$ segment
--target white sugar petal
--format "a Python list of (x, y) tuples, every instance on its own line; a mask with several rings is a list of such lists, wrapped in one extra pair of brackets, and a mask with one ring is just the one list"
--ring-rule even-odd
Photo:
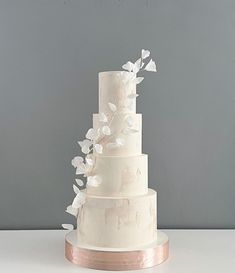
[(73, 189), (76, 195), (77, 194), (80, 192), (79, 188), (75, 185), (73, 185)]
[(74, 228), (72, 224), (62, 224), (62, 227), (67, 230), (73, 230)]
[(94, 162), (94, 160), (90, 158), (86, 158), (86, 161), (89, 166), (93, 166)]
[(85, 202), (85, 197), (84, 193), (80, 192), (81, 193), (77, 194), (73, 201), (72, 206), (72, 207), (76, 209), (77, 208), (81, 207)]
[(133, 127), (134, 123), (134, 120), (132, 116), (127, 116), (125, 120), (128, 126), (129, 127)]
[(135, 65), (131, 62), (129, 61), (121, 67), (124, 68), (122, 69), (129, 71), (130, 73), (133, 69), (133, 65)]
[(108, 120), (107, 116), (103, 113), (101, 113), (100, 115), (99, 113), (99, 118), (100, 122), (108, 122)]
[(138, 94), (135, 93), (128, 95), (129, 100), (130, 99), (134, 99), (138, 97), (140, 95)]
[(144, 69), (147, 71), (157, 72), (156, 65), (156, 63), (151, 59)]
[(101, 178), (97, 175), (93, 176), (89, 176), (87, 179), (87, 185), (93, 187), (98, 187), (101, 183)]
[(132, 128), (131, 128), (124, 128), (122, 131), (122, 133), (127, 135), (130, 134), (136, 133), (140, 130)]
[(86, 139), (82, 141), (78, 141), (78, 145), (79, 144), (81, 148), (85, 146), (88, 147), (89, 147), (93, 144), (92, 143), (90, 140)]
[(100, 144), (95, 144), (94, 147), (95, 151), (99, 154), (102, 154), (103, 150), (103, 146)]
[(142, 59), (144, 59), (150, 56), (150, 51), (148, 50), (142, 49), (141, 54)]
[(108, 105), (111, 111), (114, 112), (118, 109), (117, 108), (115, 104), (109, 102)]
[(144, 77), (138, 77), (136, 78), (135, 79), (135, 83), (137, 84), (141, 83), (144, 79)]
[(95, 130), (92, 128), (91, 128), (87, 131), (86, 136), (86, 138), (92, 140), (94, 138)]
[(83, 162), (83, 158), (79, 156), (77, 156), (73, 158), (71, 162), (72, 166), (75, 168), (81, 163)]
[(80, 179), (75, 179), (76, 182), (78, 186), (82, 187), (83, 185), (84, 187), (84, 182)]
[(82, 141), (78, 141), (79, 146), (82, 147), (84, 146), (84, 142)]
[(140, 57), (134, 64), (133, 67), (133, 73), (136, 73), (134, 74), (138, 73), (141, 67), (142, 61)]
[(111, 135), (111, 131), (110, 127), (106, 125), (107, 126), (103, 126), (102, 129), (102, 133), (105, 135)]
[(124, 145), (125, 143), (125, 139), (122, 138), (118, 138), (114, 141), (116, 142), (111, 142), (106, 144), (106, 147), (109, 149), (115, 149)]
[(94, 140), (98, 138), (99, 136), (97, 132), (94, 128), (90, 128), (87, 132), (86, 137), (87, 139)]
[(136, 133), (140, 131), (138, 129), (130, 128), (129, 129), (130, 133)]
[(72, 207), (72, 205), (70, 205), (66, 208), (66, 212), (76, 217), (77, 217), (78, 211), (77, 209)]
[(92, 143), (90, 140), (86, 139), (84, 140), (83, 141), (84, 145), (89, 147), (93, 144)]
[(92, 144), (92, 142), (90, 140), (86, 139), (82, 141), (78, 141), (79, 146), (80, 144), (81, 150), (84, 154), (88, 154), (90, 151), (90, 147)]
[(90, 151), (89, 147), (85, 146), (83, 147), (82, 147), (81, 151), (83, 152), (81, 153), (88, 154)]
[(116, 141), (116, 143), (119, 147), (124, 145), (125, 143), (125, 139), (121, 138), (116, 138), (115, 143)]
[(84, 174), (86, 170), (86, 165), (84, 163), (80, 163), (77, 167), (76, 172), (77, 175), (82, 174)]

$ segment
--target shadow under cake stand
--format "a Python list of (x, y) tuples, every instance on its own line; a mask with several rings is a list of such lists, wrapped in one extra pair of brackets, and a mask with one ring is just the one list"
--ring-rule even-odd
[(79, 266), (89, 268), (103, 270), (133, 270), (147, 268), (155, 266), (163, 262), (168, 258), (169, 254), (169, 243), (168, 236), (164, 232), (160, 231), (156, 231), (156, 240), (152, 243), (143, 247), (136, 249), (132, 249), (110, 248), (96, 247), (83, 244), (78, 240), (76, 229), (66, 235), (65, 240), (65, 257), (71, 262)]

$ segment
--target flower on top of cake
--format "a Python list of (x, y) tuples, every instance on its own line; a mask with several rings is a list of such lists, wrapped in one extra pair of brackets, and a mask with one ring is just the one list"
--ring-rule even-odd
[[(142, 49), (140, 58), (139, 58), (134, 62), (129, 61), (122, 66), (122, 68), (128, 72), (132, 72), (130, 73), (126, 73), (122, 75), (122, 81), (124, 86), (128, 86), (131, 83), (138, 85), (139, 84), (144, 80), (144, 77), (139, 77), (138, 74), (139, 72), (146, 71), (153, 72), (157, 72), (156, 63), (151, 59), (150, 58), (150, 51), (148, 50)], [(134, 100), (140, 95), (133, 92), (134, 93), (128, 94), (127, 95), (125, 99), (124, 97), (123, 105), (128, 109), (132, 109), (132, 107)]]
[[(141, 56), (137, 61), (133, 63), (130, 61), (129, 61), (121, 67), (123, 68), (123, 69), (133, 73), (136, 74), (140, 71), (143, 70), (154, 72), (157, 72), (156, 63), (151, 58), (147, 64), (143, 62), (143, 61), (149, 57), (150, 57), (150, 51), (148, 50), (142, 49), (141, 52)], [(138, 80), (136, 82), (144, 80), (142, 79)]]
[[(73, 187), (75, 197), (70, 205), (66, 208), (66, 212), (76, 217), (78, 217), (79, 209), (86, 201), (86, 197), (84, 191), (80, 190), (86, 187), (98, 187), (103, 182), (98, 173), (94, 173), (94, 169), (97, 156), (103, 153), (104, 148), (111, 149), (118, 149), (125, 145), (125, 138), (122, 136), (137, 133), (139, 129), (134, 122), (133, 117), (127, 114), (124, 118), (123, 127), (119, 132), (111, 130), (113, 119), (118, 114), (119, 106), (110, 101), (107, 106), (108, 106), (109, 112), (99, 114), (100, 127), (95, 129), (93, 128), (88, 129), (84, 140), (78, 141), (78, 143), (84, 156), (77, 156), (72, 159), (71, 164), (76, 170), (76, 175), (83, 176), (87, 182), (83, 182), (82, 177), (75, 179), (76, 183)], [(139, 77), (137, 74), (142, 71), (146, 71), (157, 72), (156, 64), (150, 57), (150, 50), (141, 49), (141, 56), (134, 62), (129, 61), (121, 67), (126, 71), (120, 72), (122, 83), (124, 87), (131, 83), (138, 84), (143, 81), (144, 77)], [(124, 107), (130, 108), (133, 102), (139, 95), (135, 93), (131, 93), (122, 99)], [(62, 227), (66, 229), (73, 229), (72, 225), (68, 224), (63, 224)], [(132, 73), (125, 73), (130, 72)]]

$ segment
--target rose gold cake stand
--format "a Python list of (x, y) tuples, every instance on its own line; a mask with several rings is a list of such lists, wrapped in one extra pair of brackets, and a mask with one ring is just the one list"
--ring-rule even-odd
[(77, 231), (72, 231), (66, 235), (65, 242), (65, 257), (71, 262), (79, 266), (89, 268), (103, 270), (132, 270), (141, 269), (145, 268), (152, 267), (161, 263), (167, 259), (169, 255), (169, 241), (167, 235), (161, 231), (157, 231), (156, 240), (152, 243), (140, 249), (129, 249), (109, 248), (105, 248), (95, 247), (87, 245), (81, 244), (77, 238)]

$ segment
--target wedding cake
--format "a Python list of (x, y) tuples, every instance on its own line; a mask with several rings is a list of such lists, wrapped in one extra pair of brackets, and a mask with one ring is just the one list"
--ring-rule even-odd
[[(140, 71), (156, 71), (156, 63), (151, 59), (149, 60), (150, 52), (142, 49), (140, 58), (135, 62), (127, 62), (123, 67), (124, 71), (108, 71), (99, 73), (99, 109), (98, 114), (93, 114), (93, 127), (88, 130), (85, 139), (78, 142), (84, 157), (77, 156), (72, 160), (72, 164), (76, 169), (76, 175), (81, 175), (84, 179), (76, 178), (76, 184), (73, 188), (76, 195), (71, 205), (67, 207), (67, 212), (77, 217), (77, 229), (76, 234), (78, 242), (84, 247), (91, 248), (114, 249), (140, 249), (157, 241), (157, 219), (156, 214), (157, 192), (148, 188), (148, 155), (142, 153), (142, 115), (136, 113), (136, 100), (138, 96), (136, 92), (136, 87), (145, 78), (137, 76)], [(63, 228), (70, 229), (71, 225), (63, 224)]]

